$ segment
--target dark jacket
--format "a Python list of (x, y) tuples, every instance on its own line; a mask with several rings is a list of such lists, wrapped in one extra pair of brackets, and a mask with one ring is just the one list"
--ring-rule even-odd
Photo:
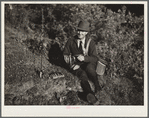
[[(70, 55), (71, 54), (73, 56), (81, 54), (80, 53), (80, 51), (77, 45), (77, 39), (78, 39), (76, 35), (74, 38), (73, 36), (73, 38), (68, 40), (65, 46), (63, 53), (63, 55)], [(97, 59), (96, 45), (94, 40), (91, 40), (89, 47), (88, 54), (89, 55), (85, 56), (85, 58), (84, 62), (97, 62), (98, 58)], [(89, 39), (90, 38), (86, 38), (85, 43), (85, 49), (87, 44), (87, 43)]]

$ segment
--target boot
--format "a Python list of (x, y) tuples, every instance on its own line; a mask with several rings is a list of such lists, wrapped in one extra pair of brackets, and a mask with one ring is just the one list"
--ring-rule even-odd
[(97, 101), (97, 99), (94, 94), (90, 93), (88, 94), (87, 95), (87, 101), (91, 104), (95, 104)]

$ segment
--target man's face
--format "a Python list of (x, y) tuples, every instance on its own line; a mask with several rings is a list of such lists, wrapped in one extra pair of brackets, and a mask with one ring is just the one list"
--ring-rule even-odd
[(78, 29), (77, 34), (78, 38), (83, 39), (84, 39), (88, 32), (79, 30)]

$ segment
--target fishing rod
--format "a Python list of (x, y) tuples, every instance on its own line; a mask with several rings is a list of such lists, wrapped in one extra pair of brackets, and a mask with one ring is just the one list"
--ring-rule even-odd
[[(41, 38), (40, 42), (43, 43), (42, 40), (43, 42), (43, 38), (44, 26), (44, 21), (43, 8), (42, 9), (42, 32), (41, 36), (40, 40)], [(41, 49), (41, 53), (40, 57), (41, 55), (41, 59), (40, 72), (40, 77), (41, 79), (43, 74), (42, 67), (42, 46)], [(42, 45), (43, 47), (43, 44)]]

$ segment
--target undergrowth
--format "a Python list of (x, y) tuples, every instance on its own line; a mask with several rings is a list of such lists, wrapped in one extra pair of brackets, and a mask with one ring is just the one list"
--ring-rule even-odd
[[(88, 105), (88, 103), (78, 98), (78, 92), (82, 90), (80, 84), (79, 79), (70, 73), (65, 65), (62, 55), (62, 51), (68, 39), (75, 35), (75, 27), (81, 19), (85, 19), (89, 21), (91, 25), (91, 30), (90, 34), (97, 44), (96, 48), (97, 48), (98, 55), (107, 61), (106, 72), (104, 77), (99, 77), (99, 83), (104, 88), (96, 95), (101, 105), (144, 105), (144, 16), (136, 16), (130, 12), (125, 5), (116, 12), (114, 12), (103, 5), (62, 5), (56, 5), (15, 5), (13, 10), (8, 9), (10, 5), (6, 5), (6, 16), (5, 33), (5, 105), (15, 105), (13, 104), (21, 105), (33, 104), (44, 105), (56, 104), (67, 105)], [(64, 73), (65, 77), (57, 80), (53, 80), (49, 78), (49, 74), (56, 71)], [(41, 18), (41, 10), (43, 7), (48, 9), (44, 9), (44, 14)], [(39, 73), (42, 69), (43, 73), (43, 77), (39, 78)], [(95, 88), (90, 81), (93, 90)], [(34, 10), (35, 7), (39, 10)], [(44, 33), (43, 30), (43, 24), (44, 26)], [(20, 16), (23, 14), (24, 17)], [(10, 20), (11, 15), (12, 19)]]

